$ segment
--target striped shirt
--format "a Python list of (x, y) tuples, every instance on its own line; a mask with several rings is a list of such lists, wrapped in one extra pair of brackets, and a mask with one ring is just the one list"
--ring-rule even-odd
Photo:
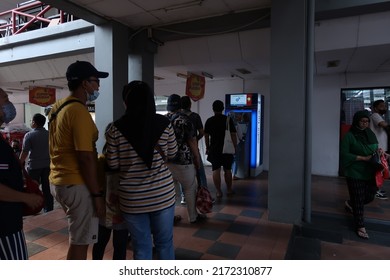
[(9, 235), (0, 237), (0, 260), (28, 260), (28, 256), (27, 247), (25, 239), (23, 230), (21, 230), (17, 232)]
[[(149, 169), (128, 141), (114, 125), (113, 125), (106, 134), (107, 144), (107, 152), (106, 157), (109, 168), (120, 171), (119, 197), (121, 211), (125, 213), (132, 214), (147, 213), (162, 210), (172, 206), (175, 202), (175, 190), (172, 175), (159, 152), (155, 149), (151, 169)], [(177, 145), (174, 131), (170, 123), (157, 142), (168, 159), (174, 158), (177, 152)]]

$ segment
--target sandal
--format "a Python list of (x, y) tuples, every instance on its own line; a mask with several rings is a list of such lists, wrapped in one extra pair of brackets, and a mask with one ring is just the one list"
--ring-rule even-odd
[(365, 239), (369, 239), (369, 237), (368, 233), (367, 233), (365, 228), (361, 228), (357, 229), (356, 233), (359, 238)]
[(174, 225), (175, 225), (182, 220), (182, 217), (179, 215), (175, 215), (174, 218)]

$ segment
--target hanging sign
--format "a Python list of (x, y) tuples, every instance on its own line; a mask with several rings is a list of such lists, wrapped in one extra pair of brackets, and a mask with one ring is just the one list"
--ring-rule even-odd
[(190, 73), (189, 72), (187, 76), (186, 89), (186, 95), (190, 97), (193, 101), (197, 101), (203, 98), (204, 97), (205, 89), (205, 77)]
[(30, 87), (29, 92), (29, 102), (40, 106), (45, 107), (49, 105), (54, 103), (56, 100), (56, 90), (55, 88), (41, 87)]

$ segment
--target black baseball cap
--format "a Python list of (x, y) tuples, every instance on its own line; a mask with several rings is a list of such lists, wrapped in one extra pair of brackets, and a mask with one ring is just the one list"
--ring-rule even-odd
[(66, 73), (66, 77), (68, 81), (79, 80), (85, 79), (90, 77), (93, 76), (99, 78), (107, 78), (109, 74), (110, 73), (98, 71), (92, 64), (86, 61), (75, 61), (77, 62), (71, 64), (68, 68)]

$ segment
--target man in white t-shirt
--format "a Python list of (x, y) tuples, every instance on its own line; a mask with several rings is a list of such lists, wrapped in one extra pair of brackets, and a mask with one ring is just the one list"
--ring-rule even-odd
[[(382, 100), (376, 100), (372, 105), (371, 110), (372, 108), (372, 114), (370, 117), (370, 128), (375, 134), (377, 138), (378, 142), (378, 147), (382, 149), (386, 152), (388, 151), (388, 135), (386, 131), (389, 127), (388, 123), (384, 120), (383, 116), (387, 111), (386, 103)], [(378, 190), (375, 198), (383, 199), (387, 199), (386, 193), (382, 190)]]

